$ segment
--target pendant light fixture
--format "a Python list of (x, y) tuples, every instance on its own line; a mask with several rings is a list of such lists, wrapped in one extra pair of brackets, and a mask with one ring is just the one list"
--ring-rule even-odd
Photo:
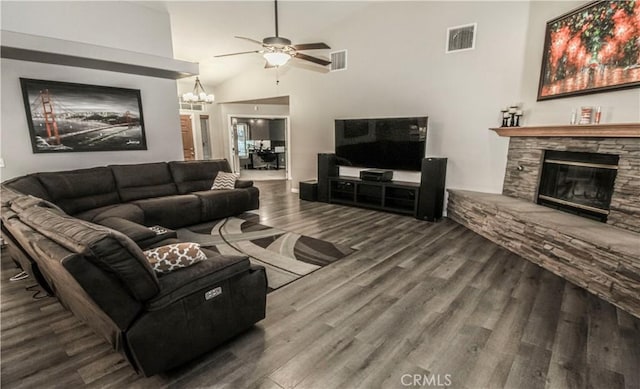
[(195, 85), (192, 92), (189, 92), (182, 95), (182, 102), (186, 103), (195, 104), (201, 103), (208, 104), (213, 103), (215, 99), (213, 94), (207, 94), (198, 77), (196, 77)]

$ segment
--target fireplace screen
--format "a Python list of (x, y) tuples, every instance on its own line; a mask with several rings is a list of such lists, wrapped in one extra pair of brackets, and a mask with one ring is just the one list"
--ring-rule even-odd
[(608, 214), (613, 188), (618, 166), (619, 155), (589, 153), (546, 151), (542, 171), (538, 194), (538, 203), (605, 222)]

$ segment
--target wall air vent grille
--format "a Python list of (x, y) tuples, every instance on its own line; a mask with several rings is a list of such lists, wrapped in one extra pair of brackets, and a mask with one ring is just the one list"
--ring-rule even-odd
[(475, 43), (477, 27), (477, 23), (469, 24), (447, 28), (447, 32), (446, 53), (450, 53), (455, 52), (475, 49)]
[(330, 71), (335, 71), (346, 70), (347, 66), (347, 52), (346, 50), (342, 50), (340, 51), (332, 52), (331, 55), (331, 60)]

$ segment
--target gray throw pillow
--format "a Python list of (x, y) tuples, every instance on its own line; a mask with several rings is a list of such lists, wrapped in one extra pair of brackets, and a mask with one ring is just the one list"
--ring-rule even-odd
[(217, 174), (212, 187), (211, 188), (212, 190), (231, 189), (235, 189), (235, 183), (239, 175), (235, 173), (220, 172), (217, 173)]

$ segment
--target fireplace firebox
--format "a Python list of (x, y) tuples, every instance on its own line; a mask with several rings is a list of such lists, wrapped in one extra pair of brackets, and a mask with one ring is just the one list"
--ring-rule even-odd
[(540, 179), (537, 202), (542, 205), (572, 213), (606, 223), (618, 167), (619, 156), (609, 154), (547, 150), (546, 149)]

